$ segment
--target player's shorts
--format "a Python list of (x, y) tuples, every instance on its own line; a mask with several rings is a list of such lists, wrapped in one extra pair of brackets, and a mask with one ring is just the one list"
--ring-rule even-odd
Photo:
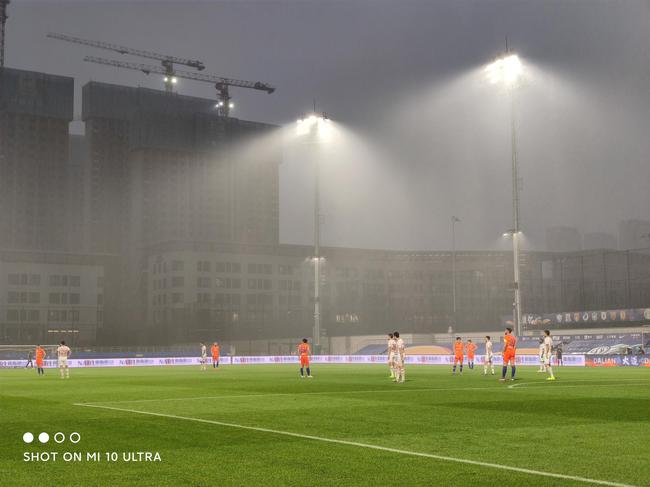
[(461, 363), (462, 364), (464, 360), (464, 356), (462, 355), (455, 355), (454, 360), (454, 364), (459, 363)]
[(305, 354), (300, 356), (300, 363), (301, 367), (309, 367), (310, 364), (308, 355)]
[(403, 358), (398, 354), (395, 354), (394, 362), (397, 367), (403, 367), (405, 362)]
[(493, 361), (493, 354), (486, 354), (484, 357), (484, 361), (485, 363), (489, 363)]
[(200, 359), (200, 363), (204, 364), (207, 360), (207, 356), (203, 355), (202, 355)]
[(512, 350), (506, 350), (503, 355), (503, 365), (507, 365), (509, 363), (514, 366), (515, 364), (515, 359), (516, 353)]
[(474, 355), (468, 355), (468, 361), (474, 361), (475, 357)]
[(399, 355), (396, 353), (393, 352), (389, 354), (389, 363), (397, 363), (399, 360)]
[(38, 368), (43, 368), (43, 360), (41, 359), (36, 359), (36, 364)]
[(58, 363), (59, 367), (67, 367), (68, 365), (68, 358), (66, 357), (61, 357), (58, 359)]
[(551, 364), (551, 356), (549, 355), (547, 356), (543, 356), (542, 359), (542, 363), (547, 366), (550, 366)]

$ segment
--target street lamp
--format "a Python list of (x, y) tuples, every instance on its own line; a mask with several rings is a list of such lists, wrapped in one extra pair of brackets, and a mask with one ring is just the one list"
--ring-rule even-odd
[(514, 288), (514, 306), (513, 315), (514, 327), (517, 335), (521, 335), (521, 303), (519, 269), (520, 224), (519, 205), (520, 200), (519, 191), (519, 185), (516, 132), (514, 91), (523, 73), (523, 66), (518, 56), (506, 47), (506, 51), (485, 68), (485, 72), (490, 83), (503, 85), (507, 90), (510, 98), (511, 140), (512, 189), (513, 223), (513, 229), (503, 235), (512, 236), (513, 248)]
[[(320, 347), (321, 323), (320, 290), (320, 268), (321, 264), (320, 245), (321, 232), (320, 197), (320, 166), (319, 157), (314, 157), (314, 254), (313, 258), (314, 266), (314, 322), (313, 327), (314, 347), (317, 354)], [(299, 136), (308, 137), (308, 141), (316, 144), (321, 142), (326, 125), (329, 123), (329, 119), (325, 113), (311, 113), (297, 120), (297, 132)]]

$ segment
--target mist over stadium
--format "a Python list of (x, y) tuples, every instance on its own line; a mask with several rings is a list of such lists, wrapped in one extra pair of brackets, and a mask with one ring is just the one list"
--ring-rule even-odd
[[(303, 470), (291, 462), (292, 448), (305, 449), (309, 485), (378, 484), (472, 485), (477, 474), (485, 485), (534, 481), (546, 485), (649, 486), (648, 463), (634, 446), (647, 438), (650, 328), (650, 243), (649, 84), (650, 6), (645, 2), (561, 2), (372, 0), (330, 1), (0, 0), (0, 402), (12, 440), (0, 448), (1, 486), (26, 485), (46, 463), (50, 478), (62, 481), (77, 461), (80, 485), (136, 485), (147, 468), (154, 468), (151, 485), (201, 485), (205, 477), (219, 476), (226, 485), (248, 485), (272, 478), (270, 485), (294, 485)], [(514, 424), (516, 456), (505, 458), (494, 448), (471, 445), (478, 436), (506, 441), (505, 424)], [(409, 474), (381, 470), (393, 455), (408, 465)], [(612, 437), (629, 439), (616, 455), (606, 455)], [(164, 440), (147, 433), (148, 421), (170, 433)], [(387, 422), (397, 430), (378, 434), (396, 407), (406, 414)], [(62, 449), (79, 444), (79, 459), (63, 460)], [(548, 441), (559, 447), (541, 458), (535, 452)], [(117, 482), (98, 464), (116, 462)], [(462, 438), (463, 451), (446, 444), (452, 437)], [(62, 453), (58, 458), (41, 455), (46, 447)], [(582, 437), (578, 453), (568, 439)], [(332, 462), (316, 457), (325, 448)], [(221, 456), (220, 467), (204, 465)]]

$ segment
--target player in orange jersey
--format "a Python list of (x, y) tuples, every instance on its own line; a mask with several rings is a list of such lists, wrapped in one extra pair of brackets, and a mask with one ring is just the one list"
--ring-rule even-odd
[(460, 374), (462, 374), (463, 370), (464, 350), (464, 346), (462, 342), (461, 337), (456, 337), (456, 340), (454, 344), (454, 361), (453, 365), (452, 374), (456, 373), (457, 364), (460, 364)]
[(472, 369), (474, 368), (474, 364), (475, 354), (477, 348), (476, 344), (473, 343), (471, 339), (468, 339), (467, 346), (466, 344), (466, 349), (468, 361), (468, 366), (471, 370)]
[(37, 347), (35, 351), (35, 356), (36, 360), (37, 372), (38, 375), (44, 375), (44, 358), (46, 357), (46, 353), (45, 350), (40, 346), (42, 345), (37, 345)]
[(219, 364), (220, 347), (219, 346), (217, 342), (216, 343), (215, 341), (211, 347), (211, 352), (213, 364), (213, 368), (218, 368)]
[(304, 378), (304, 370), (306, 367), (307, 377), (312, 378), (310, 371), (310, 360), (311, 350), (307, 339), (303, 337), (302, 343), (297, 346), (300, 359), (300, 372), (301, 378)]
[(508, 364), (510, 364), (511, 368), (511, 380), (515, 380), (516, 367), (515, 363), (516, 351), (516, 344), (517, 340), (512, 334), (512, 328), (506, 328), (504, 335), (503, 356), (503, 361), (502, 376), (501, 381), (505, 381), (506, 377)]

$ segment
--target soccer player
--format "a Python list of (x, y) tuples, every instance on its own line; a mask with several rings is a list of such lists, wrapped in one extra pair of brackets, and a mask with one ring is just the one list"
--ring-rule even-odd
[(207, 348), (205, 344), (204, 343), (200, 343), (201, 351), (201, 357), (200, 361), (201, 365), (201, 370), (205, 371), (206, 370), (207, 370), (206, 364), (207, 366)]
[(457, 336), (454, 345), (454, 360), (453, 365), (452, 374), (455, 375), (457, 366), (457, 364), (460, 364), (460, 375), (463, 371), (463, 365), (464, 355), (463, 357), (464, 347), (461, 337)]
[(395, 331), (393, 334), (396, 341), (397, 354), (395, 367), (396, 371), (396, 376), (394, 381), (398, 383), (405, 383), (405, 345), (403, 339), (400, 338), (399, 332)]
[(552, 347), (553, 341), (550, 335), (550, 330), (544, 330), (545, 337), (544, 338), (544, 360), (545, 368), (549, 375), (546, 380), (552, 381), (556, 380), (552, 369), (551, 359), (552, 357)]
[(67, 345), (66, 347), (65, 341), (61, 341), (59, 347), (57, 348), (58, 364), (60, 372), (61, 379), (69, 378), (69, 374), (68, 359), (71, 354), (71, 350)]
[(32, 369), (33, 367), (33, 355), (31, 349), (29, 352), (28, 350), (27, 364), (26, 362), (25, 368), (31, 367)]
[(390, 370), (390, 378), (394, 379), (396, 375), (397, 346), (397, 341), (394, 337), (393, 333), (389, 333), (388, 336), (387, 348), (388, 356), (388, 363)]
[(558, 367), (563, 365), (563, 360), (562, 356), (563, 352), (561, 343), (559, 343), (556, 347), (556, 363)]
[(306, 367), (307, 377), (312, 378), (310, 371), (310, 360), (311, 350), (307, 339), (303, 337), (302, 343), (298, 345), (298, 351), (300, 359), (300, 372), (301, 378), (304, 378), (304, 370)]
[(474, 363), (475, 353), (477, 348), (476, 344), (473, 343), (471, 339), (468, 339), (468, 341), (466, 347), (467, 354), (468, 360), (468, 365), (470, 369), (474, 369)]
[(545, 372), (545, 339), (546, 338), (542, 337), (539, 340), (539, 351), (540, 367), (537, 372), (539, 373), (541, 372)]
[(46, 352), (45, 351), (41, 346), (42, 345), (37, 345), (37, 347), (35, 351), (35, 356), (36, 360), (37, 372), (38, 375), (44, 375), (44, 369), (43, 365), (44, 365), (43, 361), (46, 356)]
[(494, 375), (495, 373), (493, 363), (493, 344), (490, 336), (485, 336), (485, 348), (484, 367), (484, 371), (483, 375), (487, 375), (487, 369), (489, 364), (491, 370), (491, 374)]
[(212, 358), (213, 368), (218, 368), (219, 364), (219, 359), (220, 349), (218, 343), (215, 341), (211, 347), (211, 352)]
[(515, 363), (516, 355), (516, 338), (512, 334), (512, 328), (507, 327), (505, 331), (504, 336), (503, 361), (502, 376), (501, 381), (505, 381), (507, 372), (508, 364), (510, 364), (511, 368), (511, 380), (515, 380), (516, 367)]

